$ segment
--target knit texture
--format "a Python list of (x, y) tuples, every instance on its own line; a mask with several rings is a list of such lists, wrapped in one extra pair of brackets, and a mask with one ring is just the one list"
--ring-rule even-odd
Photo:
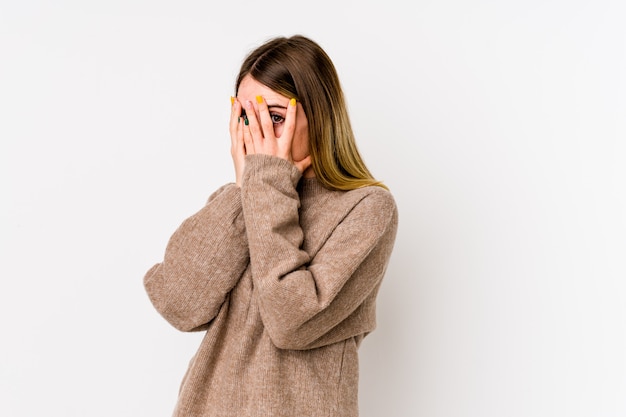
[(248, 417), (358, 417), (358, 348), (363, 338), (375, 328), (375, 301), (394, 243), (397, 227), (397, 210), (392, 194), (380, 187), (367, 187), (346, 192), (326, 190), (316, 179), (302, 179), (298, 170), (286, 160), (266, 155), (248, 155), (241, 188), (233, 184), (225, 185), (215, 192), (200, 211), (183, 222), (170, 239), (162, 262), (152, 267), (144, 277), (144, 284), (151, 301), (160, 314), (177, 329), (184, 331), (207, 331), (182, 381), (174, 416)]

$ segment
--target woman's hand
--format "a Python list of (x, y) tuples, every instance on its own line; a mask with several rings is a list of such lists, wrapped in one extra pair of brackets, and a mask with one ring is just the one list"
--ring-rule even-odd
[(240, 102), (235, 98), (231, 96), (231, 112), (229, 128), (231, 139), (231, 154), (234, 163), (236, 178), (236, 185), (241, 186), (245, 161), (245, 157), (247, 153), (254, 153), (254, 149), (247, 150), (244, 142), (243, 129), (244, 121), (241, 115), (242, 108)]
[[(257, 96), (258, 116), (253, 103), (249, 100), (242, 104), (237, 98), (231, 98), (232, 107), (230, 124), (231, 146), (231, 153), (235, 167), (237, 185), (241, 186), (246, 155), (259, 153), (276, 156), (289, 161), (302, 173), (311, 166), (311, 160), (309, 155), (298, 161), (293, 160), (292, 148), (296, 123), (297, 104), (295, 99), (291, 99), (288, 104), (282, 130), (280, 136), (276, 136), (272, 119), (266, 102), (262, 96)], [(246, 116), (241, 116), (244, 109)]]

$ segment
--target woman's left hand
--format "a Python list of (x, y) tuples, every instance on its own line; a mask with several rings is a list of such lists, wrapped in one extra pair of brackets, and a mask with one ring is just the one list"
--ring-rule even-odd
[(299, 161), (294, 161), (292, 155), (292, 147), (296, 122), (297, 104), (295, 99), (291, 99), (287, 108), (283, 129), (279, 137), (275, 136), (274, 125), (266, 102), (261, 96), (257, 96), (256, 100), (258, 105), (259, 121), (257, 118), (253, 103), (247, 100), (244, 105), (249, 124), (248, 126), (244, 126), (243, 133), (244, 142), (246, 146), (247, 154), (257, 153), (258, 154), (265, 154), (279, 157), (289, 161), (302, 173), (311, 166), (311, 160), (310, 155)]

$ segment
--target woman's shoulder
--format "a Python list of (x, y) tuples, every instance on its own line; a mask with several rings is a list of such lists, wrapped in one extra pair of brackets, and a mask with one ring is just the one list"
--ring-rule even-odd
[(351, 204), (355, 207), (358, 206), (361, 212), (369, 212), (373, 214), (377, 217), (397, 217), (397, 205), (392, 193), (387, 189), (380, 186), (372, 185), (351, 190), (344, 192), (342, 198), (347, 204)]
[(305, 185), (301, 189), (301, 201), (306, 208), (315, 207), (315, 210), (321, 210), (326, 212), (343, 213), (344, 216), (350, 213), (355, 214), (355, 210), (362, 215), (368, 213), (372, 213), (378, 216), (384, 215), (385, 213), (396, 214), (397, 210), (395, 199), (390, 191), (383, 187), (374, 185), (357, 188), (350, 190), (331, 190), (324, 187), (317, 181), (309, 180), (302, 183)]
[(390, 190), (381, 186), (375, 185), (371, 185), (350, 190), (345, 192), (345, 195), (351, 198), (363, 199), (367, 199), (373, 202), (377, 202), (381, 204), (387, 204), (395, 206), (395, 200)]

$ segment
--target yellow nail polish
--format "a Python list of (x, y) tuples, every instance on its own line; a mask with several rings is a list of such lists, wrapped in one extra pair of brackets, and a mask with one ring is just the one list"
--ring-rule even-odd
[(256, 99), (257, 103), (261, 104), (262, 102), (263, 104), (263, 100), (262, 96), (258, 95), (257, 94)]
[(231, 96), (230, 98), (231, 104), (232, 106), (234, 104), (235, 100), (235, 98)]
[(290, 105), (292, 106), (296, 106), (296, 99), (294, 98), (293, 97), (290, 101)]

